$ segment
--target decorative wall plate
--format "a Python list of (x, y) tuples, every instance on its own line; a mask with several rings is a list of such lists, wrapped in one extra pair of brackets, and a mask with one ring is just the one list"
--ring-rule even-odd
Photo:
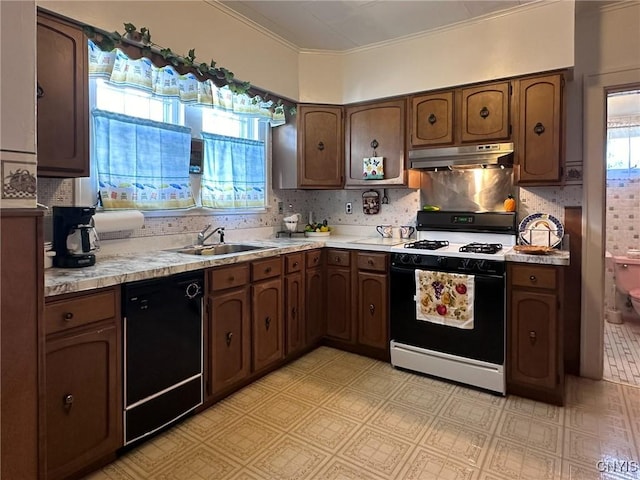
[(564, 229), (562, 223), (555, 217), (549, 214), (539, 213), (535, 213), (528, 216), (521, 221), (519, 227), (519, 237), (522, 243), (526, 245), (534, 245), (555, 247), (561, 243), (564, 233)]

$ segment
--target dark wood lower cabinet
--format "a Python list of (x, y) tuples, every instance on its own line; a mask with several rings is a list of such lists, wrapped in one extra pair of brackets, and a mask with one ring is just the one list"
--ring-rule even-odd
[(228, 389), (243, 380), (251, 373), (251, 348), (249, 286), (241, 288), (218, 292), (208, 299), (208, 310), (211, 316), (208, 367), (210, 373), (208, 394), (212, 395)]
[[(94, 293), (48, 298), (45, 306), (46, 352), (46, 459), (48, 480), (64, 479), (81, 472), (90, 465), (110, 460), (123, 444), (122, 427), (122, 407), (121, 370), (120, 301), (119, 288), (110, 288)], [(71, 322), (71, 326), (65, 328), (65, 323)]]
[(519, 264), (509, 264), (508, 269), (509, 284), (508, 292), (507, 353), (507, 392), (533, 399), (562, 405), (564, 401), (563, 334), (562, 322), (563, 278), (563, 267)]
[(383, 350), (388, 350), (389, 346), (388, 321), (388, 284), (387, 275), (382, 273), (364, 272), (358, 272), (358, 343)]
[(43, 293), (43, 248), (42, 211), (35, 209), (1, 209), (0, 255), (0, 372), (0, 479), (31, 479), (44, 478), (44, 447), (38, 443), (39, 426), (43, 423), (39, 415), (39, 408), (43, 370), (42, 365), (43, 337), (42, 325)]
[(305, 286), (302, 271), (287, 274), (284, 280), (285, 284), (284, 291), (285, 297), (284, 302), (284, 306), (286, 337), (286, 355), (290, 355), (300, 351), (306, 347), (305, 311), (304, 308), (304, 296)]
[(327, 329), (326, 333), (328, 337), (350, 342), (354, 340), (353, 328), (355, 324), (352, 320), (352, 314), (351, 314), (353, 302), (352, 289), (351, 268), (329, 265), (328, 264), (326, 274), (326, 319)]
[(306, 339), (309, 346), (317, 344), (326, 332), (325, 312), (324, 277), (324, 271), (322, 265), (322, 255), (321, 250), (317, 249), (306, 253), (306, 258), (305, 263), (306, 267), (305, 276), (305, 315)]
[(281, 277), (261, 281), (252, 285), (252, 329), (253, 337), (252, 341), (253, 371), (259, 371), (284, 358), (282, 302), (282, 286)]

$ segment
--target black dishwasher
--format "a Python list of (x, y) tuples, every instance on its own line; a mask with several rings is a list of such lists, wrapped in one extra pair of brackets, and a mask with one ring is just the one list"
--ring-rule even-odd
[(125, 446), (155, 432), (177, 420), (203, 403), (203, 295), (204, 275), (202, 271), (178, 274), (162, 278), (128, 283), (123, 285), (124, 339), (124, 418)]

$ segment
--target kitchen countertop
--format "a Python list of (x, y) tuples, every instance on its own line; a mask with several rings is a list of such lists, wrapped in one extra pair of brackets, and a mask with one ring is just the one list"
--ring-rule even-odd
[[(114, 255), (97, 256), (96, 266), (71, 269), (61, 268), (45, 269), (44, 288), (45, 297), (90, 290), (135, 281), (161, 277), (184, 272), (254, 260), (273, 256), (326, 247), (388, 252), (393, 247), (409, 241), (397, 238), (366, 237), (350, 235), (333, 235), (326, 237), (318, 237), (262, 240), (258, 241), (234, 242), (263, 247), (263, 249), (231, 254), (211, 256), (189, 255), (167, 250), (150, 250), (146, 252)], [(505, 252), (505, 260), (512, 262), (554, 265), (569, 265), (569, 254), (568, 250), (546, 255), (531, 255), (509, 252)]]

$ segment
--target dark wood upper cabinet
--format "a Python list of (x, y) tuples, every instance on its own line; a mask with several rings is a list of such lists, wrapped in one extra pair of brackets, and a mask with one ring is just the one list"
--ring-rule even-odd
[(416, 96), (412, 97), (411, 102), (410, 121), (409, 122), (411, 134), (410, 142), (411, 146), (417, 148), (452, 144), (454, 141), (454, 91), (447, 91), (436, 93)]
[(298, 146), (299, 150), (298, 157), (299, 161), (298, 178), (298, 183), (301, 188), (341, 188), (343, 181), (343, 148), (342, 107), (330, 107), (308, 106), (302, 105), (299, 109), (300, 135)]
[[(345, 110), (345, 158), (346, 170), (345, 187), (406, 186), (410, 184), (406, 165), (406, 98), (348, 106)], [(384, 157), (384, 178), (377, 180), (367, 180), (363, 178), (363, 159), (372, 156)]]
[(465, 143), (481, 143), (490, 141), (505, 140), (510, 139), (510, 95), (511, 91), (510, 82), (495, 83), (460, 89), (460, 105), (461, 111), (460, 120), (460, 142)]
[(516, 84), (516, 91), (518, 106), (518, 125), (516, 137), (517, 149), (516, 147), (518, 170), (517, 181), (518, 185), (559, 184), (562, 180), (562, 171), (564, 152), (562, 139), (563, 121), (563, 78), (561, 74), (540, 77), (520, 79)]
[(37, 139), (38, 175), (46, 177), (80, 177), (89, 175), (88, 49), (86, 37), (80, 28), (57, 17), (38, 10), (37, 23), (37, 80), (38, 88), (37, 111)]

